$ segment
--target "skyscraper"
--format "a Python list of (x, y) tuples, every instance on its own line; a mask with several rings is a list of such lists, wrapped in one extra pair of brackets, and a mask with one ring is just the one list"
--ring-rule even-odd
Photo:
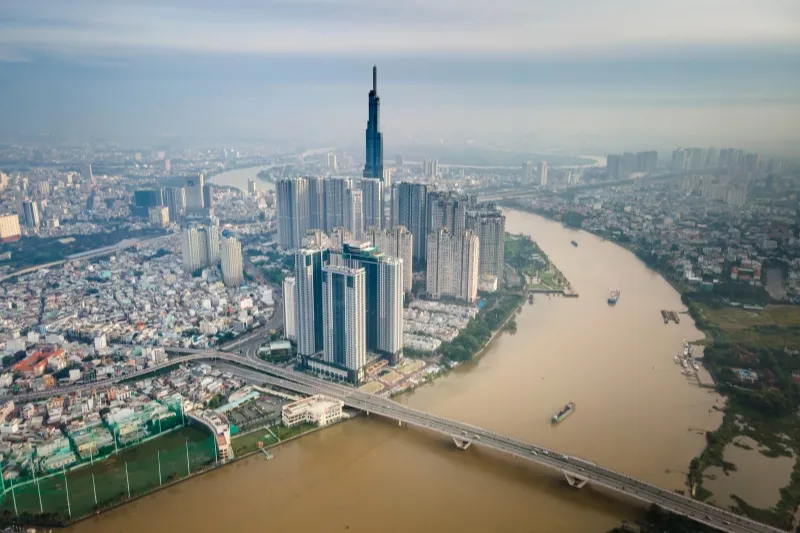
[(428, 193), (426, 205), (427, 207), (427, 232), (431, 233), (441, 228), (446, 228), (452, 234), (459, 234), (465, 227), (467, 210), (471, 203), (470, 197), (466, 195), (457, 195), (451, 192), (441, 192), (433, 191)]
[(369, 228), (369, 236), (373, 245), (381, 252), (390, 256), (399, 258), (403, 260), (403, 291), (410, 293), (412, 289), (413, 277), (412, 267), (413, 255), (413, 237), (406, 227), (398, 225), (391, 229), (387, 229), (382, 231), (376, 226)]
[(323, 358), (326, 362), (347, 370), (350, 380), (357, 382), (362, 380), (366, 363), (366, 284), (365, 270), (361, 268), (350, 268), (343, 266), (329, 265), (323, 268)]
[(330, 254), (328, 250), (316, 248), (314, 249), (301, 249), (295, 252), (295, 320), (298, 354), (302, 356), (312, 356), (323, 349), (322, 326), (323, 322), (322, 311), (322, 267), (328, 260)]
[(674, 150), (672, 154), (671, 170), (674, 172), (682, 172), (687, 169), (688, 151), (679, 147), (678, 149)]
[(363, 177), (368, 178), (383, 179), (383, 141), (379, 126), (380, 99), (377, 93), (377, 68), (373, 65), (373, 84), (372, 89), (369, 93), (369, 112), (366, 133), (366, 160), (363, 175)]
[(412, 233), (414, 249), (413, 256), (414, 260), (424, 261), (426, 256), (426, 240), (428, 232), (427, 221), (427, 185), (421, 184), (404, 182), (397, 185), (397, 192), (398, 196), (397, 203), (398, 208), (397, 223), (404, 226)]
[(186, 211), (186, 198), (185, 189), (182, 187), (164, 189), (163, 195), (164, 203), (167, 207), (169, 211), (169, 218), (173, 221), (177, 221), (185, 215)]
[(221, 240), (220, 249), (221, 265), (223, 281), (227, 287), (237, 287), (241, 285), (243, 281), (243, 267), (241, 243), (234, 237), (223, 237)]
[(295, 277), (290, 276), (283, 279), (283, 299), (284, 337), (289, 340), (296, 340), (296, 324), (295, 319), (296, 297)]
[(219, 226), (215, 223), (210, 226), (203, 228), (205, 234), (207, 250), (208, 263), (210, 266), (214, 266), (220, 262), (220, 241)]
[(23, 201), (22, 205), (24, 218), (25, 226), (31, 229), (38, 229), (40, 225), (40, 218), (38, 206), (38, 202), (34, 201)]
[(204, 207), (204, 198), (203, 194), (204, 180), (204, 176), (202, 173), (197, 176), (187, 176), (185, 180), (185, 187), (186, 209), (188, 213), (199, 213), (203, 211)]
[(303, 237), (309, 228), (308, 223), (308, 182), (305, 178), (280, 179), (276, 185), (277, 199), (278, 234), (280, 246), (285, 250), (295, 249), (301, 247)]
[(548, 181), (548, 167), (546, 161), (542, 161), (540, 164), (539, 173), (539, 185), (546, 188)]
[(345, 178), (330, 178), (325, 180), (323, 184), (324, 200), (324, 231), (329, 232), (336, 228), (346, 226), (346, 216), (348, 199), (348, 195), (347, 191), (351, 188), (351, 183), (349, 179)]
[(471, 211), (467, 216), (467, 228), (471, 230), (479, 237), (479, 276), (490, 275), (496, 276), (498, 280), (502, 278), (504, 263), (504, 249), (505, 217), (501, 212), (493, 210)]
[(365, 242), (344, 244), (341, 254), (332, 253), (330, 257), (331, 264), (345, 266), (351, 268), (361, 268), (365, 269), (366, 291), (366, 343), (367, 349), (389, 359), (391, 364), (395, 364), (402, 358), (403, 340), (403, 270), (402, 259), (391, 257), (381, 253), (371, 244)]
[(459, 235), (452, 235), (444, 227), (429, 235), (427, 245), (428, 249), (427, 254), (426, 291), (431, 298), (438, 298), (442, 296), (450, 296), (471, 303), (475, 301), (477, 297), (480, 245), (478, 237), (471, 230), (463, 230)]
[(307, 177), (308, 187), (309, 217), (308, 228), (325, 230), (325, 193), (324, 195), (325, 179), (318, 177)]
[(364, 226), (363, 191), (352, 189), (348, 189), (347, 215), (345, 227), (351, 232), (355, 239), (360, 240), (363, 234)]
[(182, 256), (184, 269), (188, 272), (193, 272), (208, 265), (208, 249), (206, 235), (205, 231), (200, 228), (188, 228), (182, 232)]
[(213, 207), (213, 187), (209, 184), (207, 184), (202, 187), (203, 203), (203, 208), (206, 210), (211, 210)]
[(149, 216), (149, 223), (155, 227), (163, 228), (167, 227), (170, 221), (169, 218), (169, 209), (165, 206), (153, 206), (155, 207), (150, 207), (148, 212)]
[(132, 211), (134, 216), (147, 217), (150, 208), (163, 205), (163, 195), (161, 189), (147, 189), (145, 190), (138, 190), (134, 192), (134, 205)]
[(364, 227), (368, 228), (375, 226), (382, 229), (384, 225), (384, 194), (383, 183), (379, 180), (368, 178), (361, 179), (361, 186), (363, 205)]

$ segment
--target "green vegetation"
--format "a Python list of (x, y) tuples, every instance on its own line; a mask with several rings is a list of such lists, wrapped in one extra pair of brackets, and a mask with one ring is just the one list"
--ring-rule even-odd
[[(651, 505), (648, 509), (644, 517), (636, 524), (640, 526), (639, 531), (642, 533), (714, 533), (716, 530), (698, 523), (688, 518), (670, 513), (663, 510), (657, 506)], [(617, 527), (608, 532), (611, 533), (628, 533), (633, 530), (622, 527)]]
[[(238, 436), (232, 439), (232, 445), (235, 457), (239, 457), (258, 450), (262, 447), (269, 447), (279, 441), (263, 427), (253, 432)], [(262, 446), (257, 446), (260, 441)]]
[(467, 361), (484, 348), (493, 335), (524, 301), (523, 295), (515, 292), (497, 291), (486, 296), (484, 306), (475, 318), (471, 319), (467, 325), (451, 343), (444, 343), (440, 346), (439, 351), (445, 361)]
[(271, 430), (280, 441), (282, 441), (301, 435), (317, 428), (316, 425), (309, 423), (303, 423), (292, 427), (287, 427), (281, 424), (271, 428)]
[(115, 244), (126, 239), (137, 237), (147, 238), (165, 234), (164, 230), (153, 228), (148, 228), (134, 231), (126, 228), (119, 228), (106, 232), (89, 235), (73, 235), (74, 241), (66, 243), (59, 242), (59, 238), (50, 238), (28, 237), (12, 243), (6, 243), (2, 245), (2, 251), (12, 251), (12, 257), (7, 264), (13, 269), (20, 269), (41, 264), (62, 260), (70, 255)]
[[(506, 263), (515, 269), (519, 274), (527, 277), (529, 281), (528, 288), (535, 290), (556, 291), (568, 288), (569, 284), (562, 274), (549, 259), (546, 255), (530, 237), (523, 235), (516, 235), (506, 234), (504, 246)], [(539, 281), (533, 284), (533, 280)]]
[[(190, 472), (195, 473), (212, 465), (215, 458), (215, 439), (203, 431), (191, 427), (187, 427), (162, 436), (104, 459), (65, 473), (56, 473), (48, 477), (38, 477), (38, 486), (29, 479), (15, 481), (13, 495), (10, 489), (3, 498), (0, 519), (0, 527), (15, 523), (51, 525), (63, 525), (71, 519), (75, 519), (115, 505), (128, 499), (128, 481), (130, 485), (130, 497), (135, 497), (146, 493), (163, 484), (185, 477)], [(67, 503), (67, 485), (69, 490), (70, 515)], [(15, 500), (19, 518), (15, 517)], [(97, 494), (97, 505), (94, 497), (95, 489)], [(159, 482), (159, 458), (161, 475)], [(41, 508), (38, 494), (41, 493)], [(6, 481), (6, 489), (11, 487)]]

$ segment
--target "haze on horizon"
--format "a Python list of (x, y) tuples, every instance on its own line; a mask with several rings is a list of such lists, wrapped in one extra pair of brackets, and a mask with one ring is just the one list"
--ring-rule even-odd
[(359, 146), (363, 141), (372, 63), (378, 64), (378, 89), (382, 103), (381, 125), (390, 157), (393, 145), (473, 141), (536, 150), (584, 151), (696, 145), (738, 146), (791, 155), (800, 152), (800, 7), (796, 0), (674, 0), (670, 2), (567, 0), (556, 2), (521, 0), (404, 0), (377, 3), (366, 0), (146, 0), (135, 4), (118, 0), (31, 0), (0, 5), (0, 139), (14, 140), (42, 135), (64, 140), (154, 143), (175, 139), (229, 142), (290, 138)]

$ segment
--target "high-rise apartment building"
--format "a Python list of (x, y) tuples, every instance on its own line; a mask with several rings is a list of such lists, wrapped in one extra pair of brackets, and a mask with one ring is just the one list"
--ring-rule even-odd
[(182, 232), (182, 256), (184, 269), (188, 272), (193, 272), (198, 269), (206, 267), (209, 263), (208, 256), (208, 246), (205, 229), (200, 228), (188, 228)]
[(672, 154), (671, 169), (674, 172), (682, 172), (687, 169), (688, 157), (688, 150), (680, 148), (674, 150)]
[(379, 126), (380, 104), (380, 99), (377, 93), (377, 71), (376, 66), (373, 66), (373, 84), (372, 89), (369, 93), (368, 120), (366, 132), (366, 160), (363, 175), (366, 178), (383, 179), (383, 141)]
[(319, 177), (307, 177), (308, 187), (308, 201), (309, 205), (308, 209), (309, 219), (308, 225), (309, 229), (316, 229), (325, 230), (325, 198), (324, 189), (326, 180)]
[(184, 187), (176, 187), (164, 189), (163, 194), (164, 205), (166, 205), (169, 211), (169, 218), (173, 221), (179, 221), (186, 213), (186, 193)]
[(348, 189), (347, 215), (345, 226), (358, 241), (363, 237), (364, 226), (363, 192), (362, 190)]
[(443, 192), (433, 191), (428, 193), (426, 205), (427, 209), (427, 229), (428, 233), (434, 232), (441, 228), (446, 228), (452, 234), (459, 234), (466, 226), (466, 214), (469, 208), (473, 203), (473, 199), (466, 195), (459, 195), (449, 192)]
[(546, 161), (541, 161), (539, 168), (539, 186), (546, 187), (548, 183), (548, 167)]
[(203, 193), (204, 183), (204, 176), (202, 173), (197, 176), (187, 176), (185, 180), (185, 189), (186, 209), (188, 213), (201, 213), (204, 208), (204, 197)]
[(427, 159), (423, 164), (423, 174), (427, 177), (432, 179), (438, 176), (439, 174), (438, 160), (434, 159)]
[(294, 341), (296, 340), (297, 332), (295, 319), (296, 299), (296, 285), (294, 276), (287, 276), (283, 282), (283, 307), (284, 329), (284, 338)]
[(337, 158), (336, 154), (332, 152), (328, 152), (326, 158), (326, 165), (328, 169), (334, 172), (338, 171), (338, 165)]
[(419, 261), (424, 261), (426, 256), (426, 241), (428, 232), (427, 203), (428, 190), (426, 185), (414, 183), (398, 183), (397, 188), (397, 205), (398, 211), (396, 219), (398, 224), (404, 226), (412, 233), (414, 249), (413, 258)]
[(384, 191), (382, 181), (375, 179), (365, 178), (361, 180), (360, 185), (362, 193), (364, 222), (364, 227), (368, 228), (375, 226), (382, 229), (384, 225), (385, 208), (384, 203)]
[(348, 192), (352, 186), (350, 180), (346, 178), (330, 178), (325, 180), (323, 184), (324, 200), (324, 225), (323, 229), (327, 232), (331, 231), (335, 228), (346, 226), (346, 217), (348, 201)]
[(40, 226), (40, 219), (38, 202), (34, 201), (23, 201), (22, 205), (25, 224), (29, 229), (38, 229)]
[(465, 230), (457, 235), (453, 235), (444, 228), (428, 235), (427, 249), (426, 291), (431, 298), (438, 298), (444, 296), (449, 296), (470, 303), (474, 302), (477, 298), (480, 245), (478, 237), (471, 230)]
[(247, 182), (247, 194), (251, 196), (255, 196), (257, 193), (257, 186), (256, 181), (252, 179), (248, 179)]
[(280, 246), (285, 250), (298, 249), (302, 244), (302, 239), (309, 227), (308, 211), (309, 207), (308, 194), (308, 182), (305, 178), (280, 179), (276, 184), (277, 198), (278, 237)]
[(328, 262), (330, 251), (322, 249), (300, 249), (295, 252), (295, 320), (297, 340), (297, 350), (299, 355), (304, 356), (314, 355), (323, 349), (322, 329), (322, 269), (324, 264)]
[(331, 253), (330, 259), (331, 265), (341, 265), (352, 268), (361, 268), (365, 269), (366, 289), (366, 345), (368, 350), (387, 358), (394, 365), (402, 358), (403, 342), (403, 260), (380, 253), (370, 242), (344, 244), (341, 253)]
[(502, 280), (504, 263), (505, 216), (501, 212), (494, 210), (470, 211), (467, 216), (467, 228), (477, 235), (479, 240), (479, 276), (490, 275), (495, 276), (498, 280)]
[(202, 189), (203, 201), (203, 208), (209, 212), (213, 207), (213, 187), (209, 184), (205, 184)]
[(366, 277), (364, 268), (352, 268), (335, 265), (323, 266), (323, 326), (323, 361), (346, 370), (350, 381), (358, 382), (363, 379), (366, 362)]
[(6, 243), (9, 242), (14, 242), (19, 240), (21, 236), (21, 232), (19, 220), (19, 216), (15, 214), (8, 214), (4, 215), (0, 215), (0, 242)]
[(369, 236), (373, 245), (381, 252), (389, 256), (396, 257), (403, 260), (403, 288), (404, 292), (410, 293), (412, 289), (413, 277), (412, 265), (413, 263), (413, 237), (406, 227), (398, 225), (390, 229), (386, 229), (382, 231), (375, 226), (369, 228)]
[(229, 287), (237, 287), (241, 285), (243, 281), (243, 264), (241, 243), (234, 237), (222, 237), (220, 244), (220, 253), (222, 274), (225, 285)]

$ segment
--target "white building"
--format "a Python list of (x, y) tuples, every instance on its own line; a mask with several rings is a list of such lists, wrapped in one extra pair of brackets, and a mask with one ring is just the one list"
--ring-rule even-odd
[(399, 258), (403, 260), (403, 291), (410, 293), (412, 289), (413, 277), (413, 236), (405, 226), (400, 225), (393, 228), (382, 231), (376, 227), (370, 227), (370, 238), (373, 245), (381, 252), (390, 256)]
[(542, 161), (540, 164), (539, 173), (539, 184), (543, 187), (547, 186), (548, 180), (548, 167), (546, 162)]
[(356, 240), (360, 240), (363, 234), (364, 226), (363, 191), (360, 190), (348, 189), (348, 197), (346, 219), (346, 226)]
[(241, 243), (234, 237), (223, 237), (221, 241), (220, 251), (223, 280), (226, 286), (233, 287), (237, 287), (241, 285), (243, 281), (243, 265)]
[(182, 236), (182, 254), (184, 269), (189, 273), (201, 268), (216, 264), (220, 259), (219, 231), (217, 226), (210, 226), (206, 228), (188, 228), (183, 231)]
[(429, 235), (427, 241), (427, 256), (426, 291), (430, 297), (435, 298), (446, 296), (457, 298), (469, 303), (474, 302), (477, 298), (480, 247), (478, 237), (470, 230), (465, 230), (457, 235), (452, 235), (443, 228)]
[(284, 324), (284, 335), (286, 339), (292, 340), (296, 340), (295, 308), (296, 296), (295, 289), (296, 285), (294, 277), (286, 277), (283, 282), (283, 302)]
[(479, 267), (479, 276), (491, 275), (498, 279), (503, 276), (504, 261), (505, 217), (500, 211), (474, 211), (467, 214), (466, 221), (466, 226), (478, 236), (480, 248)]
[(341, 419), (344, 403), (340, 400), (326, 397), (322, 395), (316, 395), (282, 406), (282, 420), (285, 426), (290, 427), (303, 423), (313, 423), (319, 426), (324, 426), (335, 422)]
[(105, 334), (99, 336), (94, 339), (94, 348), (99, 351), (107, 348), (107, 339), (105, 335)]

